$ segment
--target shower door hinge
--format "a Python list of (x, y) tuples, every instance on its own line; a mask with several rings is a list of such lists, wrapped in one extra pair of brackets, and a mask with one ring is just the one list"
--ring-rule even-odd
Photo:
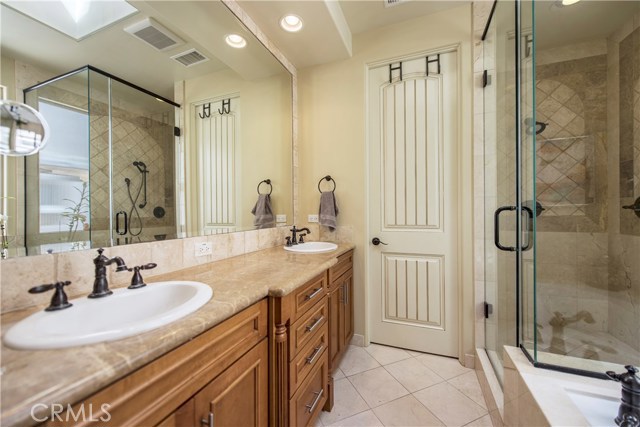
[(482, 82), (483, 88), (491, 84), (491, 80), (487, 70), (483, 70)]
[(485, 302), (484, 303), (484, 315), (485, 319), (488, 319), (489, 317), (493, 312), (493, 305), (489, 303)]
[(178, 127), (174, 127), (174, 136), (176, 137), (180, 137), (181, 135), (181, 129)]

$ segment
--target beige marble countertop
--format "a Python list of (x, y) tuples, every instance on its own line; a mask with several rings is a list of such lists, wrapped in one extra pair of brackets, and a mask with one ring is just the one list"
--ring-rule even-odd
[[(75, 403), (166, 353), (267, 296), (283, 296), (335, 264), (336, 258), (354, 247), (350, 244), (340, 244), (336, 251), (319, 254), (298, 254), (286, 251), (279, 246), (154, 277), (147, 280), (150, 286), (154, 282), (177, 279), (204, 282), (213, 288), (213, 298), (196, 312), (167, 326), (136, 336), (116, 341), (57, 350), (21, 351), (2, 346), (0, 375), (1, 383), (1, 408), (0, 425), (7, 426), (35, 425), (30, 415), (32, 407), (37, 404), (62, 404)], [(43, 308), (24, 310), (7, 313), (0, 318), (3, 333), (15, 322)]]

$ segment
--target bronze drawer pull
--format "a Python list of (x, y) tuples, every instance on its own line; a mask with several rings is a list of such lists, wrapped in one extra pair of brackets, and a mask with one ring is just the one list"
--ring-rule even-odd
[(314, 290), (312, 293), (305, 296), (305, 300), (308, 301), (315, 297), (322, 292), (323, 288), (322, 287)]
[(321, 344), (321, 345), (314, 349), (314, 351), (311, 356), (307, 357), (306, 359), (306, 363), (310, 365), (312, 365), (317, 357), (324, 349), (324, 345)]
[(312, 332), (323, 322), (325, 318), (324, 316), (319, 316), (321, 317), (314, 321), (314, 322), (311, 326), (307, 326), (306, 328), (306, 332)]
[(317, 392), (312, 393), (316, 395), (316, 397), (311, 405), (306, 405), (306, 408), (308, 408), (308, 413), (313, 413), (322, 396), (324, 392), (324, 389), (322, 389), (318, 392)]

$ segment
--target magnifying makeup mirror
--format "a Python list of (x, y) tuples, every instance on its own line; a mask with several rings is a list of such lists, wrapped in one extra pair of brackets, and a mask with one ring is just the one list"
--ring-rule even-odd
[(49, 136), (49, 128), (47, 123), (43, 116), (37, 111), (28, 105), (18, 102), (5, 99), (6, 88), (2, 87), (2, 99), (0, 99), (0, 154), (10, 156), (25, 156), (34, 154), (41, 150), (46, 144)]

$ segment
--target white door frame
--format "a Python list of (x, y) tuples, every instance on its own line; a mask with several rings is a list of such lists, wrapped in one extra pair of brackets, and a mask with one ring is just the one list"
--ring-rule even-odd
[[(460, 179), (463, 168), (465, 154), (463, 141), (466, 135), (463, 131), (464, 109), (462, 103), (463, 86), (462, 81), (466, 69), (461, 53), (462, 47), (461, 42), (411, 54), (388, 58), (366, 63), (364, 69), (365, 76), (364, 83), (365, 92), (364, 107), (367, 112), (369, 107), (369, 71), (374, 68), (401, 61), (407, 61), (437, 54), (455, 52), (459, 66), (458, 76), (457, 107), (458, 117), (456, 127), (458, 132), (457, 142), (458, 156), (456, 160), (457, 174)], [(369, 175), (370, 169), (369, 158), (371, 147), (371, 142), (369, 138), (369, 115), (365, 114), (365, 222), (364, 277), (364, 295), (365, 299), (364, 310), (365, 321), (364, 336), (364, 345), (368, 346), (370, 342), (370, 322), (371, 294), (368, 283), (370, 278), (369, 267), (371, 262), (369, 252), (370, 238), (369, 234), (370, 218), (370, 195)], [(463, 342), (464, 336), (464, 303), (463, 305), (465, 280), (469, 276), (463, 273), (468, 262), (464, 258), (464, 244), (466, 240), (463, 227), (459, 227), (457, 247), (458, 267), (458, 359), (464, 364), (465, 355)], [(461, 187), (458, 193), (458, 214), (456, 219), (459, 225), (462, 224), (464, 206), (472, 206), (464, 203), (464, 197), (466, 193), (463, 186), (465, 180), (459, 179), (457, 184)]]

